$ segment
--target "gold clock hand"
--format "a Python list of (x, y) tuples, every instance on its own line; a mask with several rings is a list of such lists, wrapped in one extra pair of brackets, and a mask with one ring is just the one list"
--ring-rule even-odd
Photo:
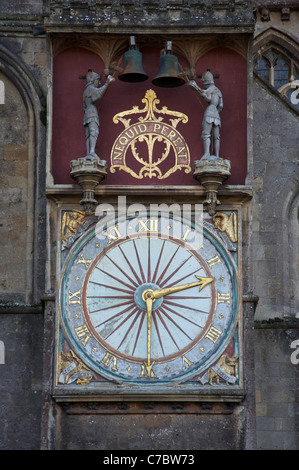
[(152, 305), (155, 300), (152, 296), (152, 292), (154, 292), (150, 289), (147, 289), (147, 290), (143, 292), (142, 297), (146, 304), (147, 312), (147, 358), (148, 376), (152, 375), (150, 371), (151, 371), (151, 364), (150, 360), (151, 356), (151, 327), (152, 309)]
[(193, 287), (200, 286), (200, 290), (204, 289), (203, 288), (214, 280), (214, 278), (195, 276), (199, 281), (182, 285), (170, 287), (169, 288), (159, 289), (153, 290), (152, 293), (153, 299), (157, 299), (163, 296), (177, 292)]
[(169, 294), (191, 288), (192, 287), (200, 286), (200, 290), (210, 283), (215, 279), (213, 278), (208, 278), (197, 276), (195, 276), (199, 281), (182, 285), (161, 289), (154, 290), (150, 289), (145, 290), (142, 295), (142, 298), (146, 304), (147, 314), (147, 363), (146, 365), (148, 376), (154, 376), (154, 375), (151, 369), (154, 362), (151, 365), (151, 333), (152, 311), (152, 306), (156, 299)]

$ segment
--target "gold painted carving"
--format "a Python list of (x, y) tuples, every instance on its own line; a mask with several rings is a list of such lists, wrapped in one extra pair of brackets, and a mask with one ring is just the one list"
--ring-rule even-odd
[[(141, 100), (145, 105), (142, 110), (136, 105), (131, 109), (119, 113), (114, 116), (113, 121), (116, 125), (120, 121), (125, 127), (114, 143), (111, 153), (111, 165), (110, 169), (111, 173), (115, 172), (117, 168), (126, 172), (135, 178), (139, 179), (156, 177), (159, 179), (164, 179), (178, 170), (184, 169), (185, 173), (191, 172), (190, 161), (190, 153), (186, 142), (182, 135), (176, 129), (180, 122), (184, 123), (188, 123), (188, 117), (183, 113), (169, 110), (164, 105), (161, 110), (156, 107), (160, 102), (156, 94), (153, 90), (147, 90), (145, 97)], [(137, 122), (131, 124), (131, 116), (145, 113), (145, 116), (139, 116)], [(172, 158), (174, 154), (174, 164), (165, 165), (163, 171), (160, 165), (164, 162), (169, 163)], [(163, 116), (173, 116), (168, 118), (170, 123), (165, 122)], [(164, 147), (162, 150), (158, 143), (162, 143)], [(130, 166), (133, 165), (134, 169)]]
[(86, 216), (85, 215), (84, 211), (80, 211), (75, 210), (71, 211), (71, 213), (67, 211), (64, 212), (62, 217), (61, 236), (62, 243), (64, 243), (74, 234), (75, 234), (79, 226), (83, 224), (83, 223), (82, 219)]
[(68, 354), (60, 352), (58, 365), (59, 369), (59, 383), (68, 384), (75, 382), (79, 385), (87, 385), (92, 380), (93, 376), (89, 368), (87, 368), (83, 362), (76, 356), (71, 349)]
[(217, 229), (227, 234), (231, 242), (233, 242), (233, 243), (237, 241), (237, 224), (236, 215), (233, 211), (230, 215), (228, 215), (224, 213), (215, 213), (214, 218), (214, 224)]
[(239, 360), (238, 356), (229, 357), (224, 353), (220, 358), (216, 365), (217, 366), (213, 366), (208, 370), (207, 379), (210, 385), (213, 385), (213, 380), (215, 379), (217, 385), (221, 384), (220, 383), (220, 378), (226, 381), (226, 385), (234, 383), (238, 378), (238, 360)]

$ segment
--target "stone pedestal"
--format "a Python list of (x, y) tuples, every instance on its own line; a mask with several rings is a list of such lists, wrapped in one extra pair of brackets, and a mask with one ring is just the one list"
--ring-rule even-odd
[(204, 187), (206, 194), (206, 198), (204, 202), (208, 207), (209, 214), (212, 216), (215, 214), (216, 206), (220, 204), (217, 195), (219, 186), (230, 176), (230, 169), (231, 165), (229, 160), (225, 160), (219, 157), (213, 156), (208, 156), (195, 161), (194, 167), (194, 171), (193, 175), (196, 180)]
[(83, 157), (76, 160), (71, 160), (70, 165), (71, 169), (70, 174), (77, 182), (81, 187), (83, 191), (83, 198), (80, 202), (84, 209), (87, 215), (89, 215), (93, 213), (97, 204), (97, 201), (94, 196), (96, 186), (97, 186), (106, 178), (107, 174), (107, 166), (105, 160), (101, 160), (96, 156), (92, 157)]

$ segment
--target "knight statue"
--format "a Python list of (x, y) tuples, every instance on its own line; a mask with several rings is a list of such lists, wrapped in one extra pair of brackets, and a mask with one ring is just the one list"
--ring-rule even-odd
[(202, 125), (202, 136), (204, 148), (204, 154), (202, 158), (206, 158), (210, 157), (211, 137), (213, 140), (213, 155), (219, 158), (220, 142), (220, 130), (221, 122), (219, 113), (223, 110), (223, 100), (221, 91), (215, 86), (213, 75), (209, 69), (202, 75), (202, 81), (205, 89), (201, 89), (194, 80), (191, 80), (187, 83), (209, 103), (204, 113)]

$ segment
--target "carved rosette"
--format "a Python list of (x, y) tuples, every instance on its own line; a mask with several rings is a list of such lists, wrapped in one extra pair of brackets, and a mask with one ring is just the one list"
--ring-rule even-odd
[(230, 169), (231, 165), (229, 160), (225, 160), (221, 158), (214, 156), (208, 156), (210, 157), (201, 158), (201, 160), (196, 160), (194, 164), (194, 171), (193, 175), (196, 180), (204, 187), (206, 194), (206, 198), (203, 204), (207, 204), (209, 214), (212, 216), (215, 214), (216, 206), (220, 204), (217, 196), (219, 187), (230, 175)]
[(71, 160), (70, 165), (71, 169), (70, 174), (77, 182), (81, 187), (83, 191), (83, 198), (80, 202), (86, 214), (86, 215), (90, 215), (94, 212), (97, 201), (94, 196), (95, 192), (95, 188), (106, 178), (107, 174), (107, 166), (105, 160), (101, 160), (96, 156), (94, 157), (83, 157), (76, 160)]

